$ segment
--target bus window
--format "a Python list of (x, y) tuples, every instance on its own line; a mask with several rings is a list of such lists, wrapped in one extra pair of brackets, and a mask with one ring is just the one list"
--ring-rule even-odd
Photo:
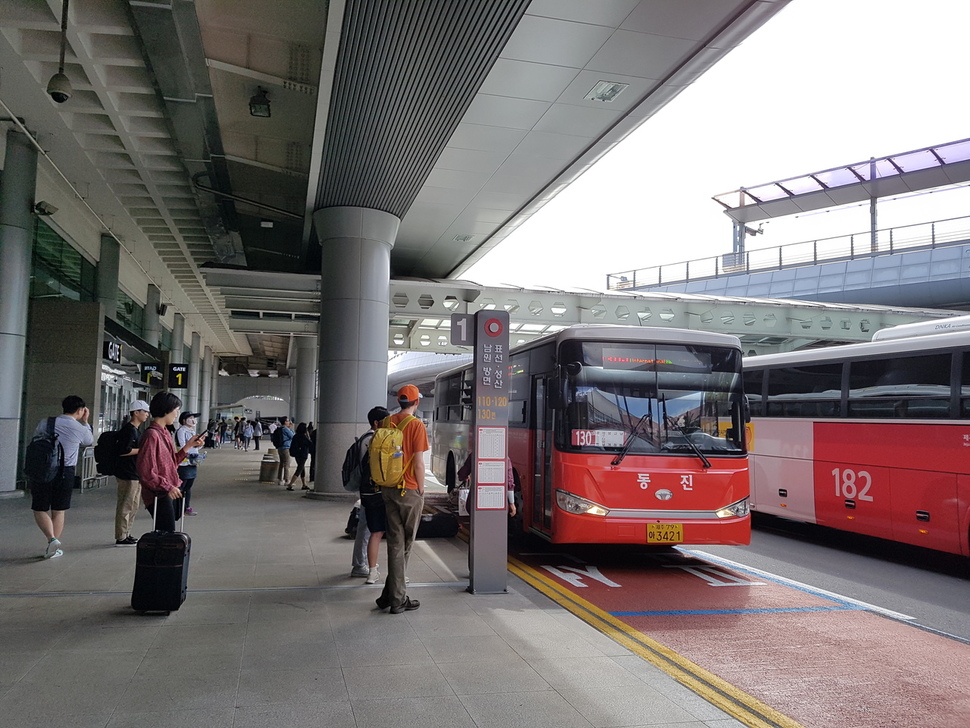
[(764, 376), (764, 370), (746, 370), (743, 374), (743, 388), (749, 404), (750, 412), (750, 416), (761, 416), (763, 412), (762, 387)]
[(631, 454), (694, 451), (687, 439), (697, 448), (708, 453), (743, 454), (739, 427), (741, 407), (740, 374), (740, 351), (712, 347), (583, 342), (565, 342), (560, 359), (570, 365), (567, 369), (566, 408), (556, 433), (560, 449), (600, 452), (617, 452), (624, 448), (631, 434), (636, 431), (629, 450)]
[(770, 416), (791, 417), (839, 417), (841, 408), (841, 395), (842, 363), (834, 363), (776, 368), (768, 370), (768, 397), (766, 414)]
[(851, 362), (849, 380), (849, 417), (870, 418), (946, 419), (950, 417), (950, 354), (939, 354), (926, 356), (857, 361)]

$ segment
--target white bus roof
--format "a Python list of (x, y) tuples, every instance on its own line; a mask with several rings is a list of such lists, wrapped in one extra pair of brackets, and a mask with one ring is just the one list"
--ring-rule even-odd
[(743, 364), (746, 369), (791, 364), (820, 363), (830, 361), (911, 353), (931, 353), (936, 350), (946, 350), (970, 347), (970, 331), (958, 331), (941, 334), (868, 342), (800, 351), (770, 354), (744, 358)]
[(970, 315), (963, 315), (937, 320), (912, 323), (899, 325), (877, 331), (872, 337), (872, 341), (882, 341), (944, 333), (970, 330)]

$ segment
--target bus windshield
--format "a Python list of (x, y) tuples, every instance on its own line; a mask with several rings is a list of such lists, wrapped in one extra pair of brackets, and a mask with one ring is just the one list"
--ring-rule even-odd
[(559, 448), (573, 451), (615, 453), (625, 450), (630, 454), (681, 454), (696, 458), (697, 452), (722, 455), (743, 453), (742, 431), (741, 354), (735, 349), (689, 345), (589, 342), (566, 341), (561, 347), (560, 360), (565, 372), (565, 409), (557, 427)]

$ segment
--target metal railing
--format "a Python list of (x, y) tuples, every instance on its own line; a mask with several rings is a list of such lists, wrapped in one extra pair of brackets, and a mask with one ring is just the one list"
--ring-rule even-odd
[(870, 231), (847, 235), (801, 242), (738, 253), (728, 253), (707, 258), (644, 268), (607, 275), (607, 290), (625, 290), (653, 286), (672, 285), (719, 278), (724, 276), (753, 273), (894, 254), (899, 252), (950, 246), (970, 242), (970, 216), (960, 217), (877, 230), (875, 245)]

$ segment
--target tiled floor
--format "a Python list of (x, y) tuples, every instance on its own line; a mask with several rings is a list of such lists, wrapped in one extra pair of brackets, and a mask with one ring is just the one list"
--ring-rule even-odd
[[(509, 594), (478, 596), (467, 593), (466, 545), (458, 540), (418, 541), (411, 555), (409, 593), (421, 600), (421, 609), (397, 616), (374, 609), (381, 587), (349, 577), (352, 543), (342, 535), (350, 503), (316, 500), (258, 482), (259, 453), (222, 449), (211, 452), (194, 488), (193, 505), (201, 515), (186, 520), (193, 543), (188, 598), (181, 610), (167, 617), (138, 615), (129, 608), (135, 548), (113, 546), (114, 485), (75, 496), (63, 538), (64, 557), (49, 561), (40, 558), (45, 545), (24, 498), (0, 500), (0, 724), (5, 728), (167, 728), (180, 726), (223, 728), (462, 727), (677, 726), (681, 728), (735, 728), (742, 725), (510, 575)], [(136, 535), (150, 529), (150, 519), (143, 512), (136, 523)]]

